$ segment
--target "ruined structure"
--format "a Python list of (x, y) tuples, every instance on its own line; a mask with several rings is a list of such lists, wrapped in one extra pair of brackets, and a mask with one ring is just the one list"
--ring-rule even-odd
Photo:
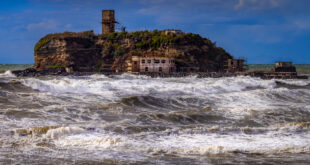
[(184, 32), (180, 30), (170, 29), (168, 29), (163, 32), (165, 32), (165, 36), (166, 35), (172, 34), (177, 36), (184, 35)]
[(106, 34), (110, 33), (115, 32), (115, 23), (118, 23), (115, 20), (115, 11), (113, 10), (102, 10), (102, 34)]
[[(175, 62), (174, 58), (164, 57), (146, 57), (132, 56), (132, 58), (131, 59), (126, 61), (127, 65), (127, 72), (136, 73), (150, 72), (155, 73), (155, 72), (164, 73), (168, 74), (176, 71), (175, 66)], [(117, 72), (119, 71), (117, 70), (116, 70)]]
[(243, 59), (227, 59), (225, 66), (224, 64), (225, 68), (225, 72), (233, 73), (237, 72), (241, 72), (245, 71), (245, 67), (244, 64), (245, 60)]

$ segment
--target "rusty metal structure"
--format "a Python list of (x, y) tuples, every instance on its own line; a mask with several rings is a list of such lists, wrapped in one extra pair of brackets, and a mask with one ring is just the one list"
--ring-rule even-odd
[(276, 62), (275, 66), (272, 71), (277, 72), (296, 72), (296, 67), (291, 63), (293, 62)]
[(115, 20), (115, 11), (113, 10), (102, 10), (102, 34), (106, 34), (108, 33), (115, 32), (115, 25), (117, 22)]

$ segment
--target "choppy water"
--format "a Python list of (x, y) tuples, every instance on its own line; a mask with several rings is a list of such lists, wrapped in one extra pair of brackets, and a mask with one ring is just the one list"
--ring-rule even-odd
[(102, 162), (109, 164), (125, 164), (129, 163), (146, 164), (297, 164), (310, 164), (310, 80), (262, 80), (258, 78), (245, 77), (225, 78), (208, 78), (200, 79), (195, 77), (173, 78), (154, 78), (125, 74), (120, 76), (108, 77), (101, 75), (96, 75), (80, 77), (52, 77), (30, 78), (16, 78), (10, 72), (0, 73), (0, 164), (20, 163), (25, 164), (94, 164)]

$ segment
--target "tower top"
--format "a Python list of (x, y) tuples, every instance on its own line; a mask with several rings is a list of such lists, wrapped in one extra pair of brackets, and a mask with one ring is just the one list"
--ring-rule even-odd
[(116, 24), (115, 17), (115, 11), (113, 10), (102, 10), (102, 34), (105, 34), (110, 33), (115, 31), (115, 22)]

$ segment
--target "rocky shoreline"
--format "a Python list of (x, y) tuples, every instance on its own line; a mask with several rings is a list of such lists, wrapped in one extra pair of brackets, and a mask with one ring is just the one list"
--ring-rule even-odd
[[(68, 72), (63, 68), (54, 69), (50, 69), (39, 71), (33, 68), (27, 68), (29, 69), (22, 70), (18, 70), (12, 71), (13, 74), (18, 77), (31, 77), (50, 76), (48, 75), (55, 76), (84, 76), (96, 74), (100, 74), (108, 76), (119, 75), (126, 73), (127, 72), (117, 72), (119, 73), (113, 72)], [(167, 73), (150, 72), (148, 73), (134, 73), (132, 74), (139, 75), (143, 75), (153, 77), (180, 77), (193, 76), (197, 76), (198, 78), (213, 77), (211, 78), (228, 77), (237, 76), (237, 74), (231, 73), (219, 73), (213, 72), (205, 73), (199, 72), (201, 73), (178, 72), (172, 73), (167, 74)]]
[[(308, 76), (302, 76), (298, 75), (290, 76), (281, 76), (267, 77), (265, 74), (270, 72), (247, 72), (233, 73), (211, 72), (196, 72), (198, 73), (192, 72), (194, 73), (186, 72), (176, 72), (167, 74), (167, 73), (150, 72), (146, 73), (142, 73), (133, 73), (131, 74), (149, 76), (154, 78), (157, 77), (165, 78), (176, 77), (180, 77), (195, 76), (198, 78), (213, 78), (228, 77), (245, 76), (258, 77), (264, 79), (308, 79)], [(29, 69), (22, 70), (18, 70), (12, 71), (13, 74), (18, 77), (31, 77), (52, 76), (87, 76), (96, 74), (100, 74), (108, 76), (121, 75), (127, 72), (117, 72), (119, 73), (113, 72), (66, 72), (65, 68), (49, 69), (39, 71), (33, 68), (27, 68)]]

